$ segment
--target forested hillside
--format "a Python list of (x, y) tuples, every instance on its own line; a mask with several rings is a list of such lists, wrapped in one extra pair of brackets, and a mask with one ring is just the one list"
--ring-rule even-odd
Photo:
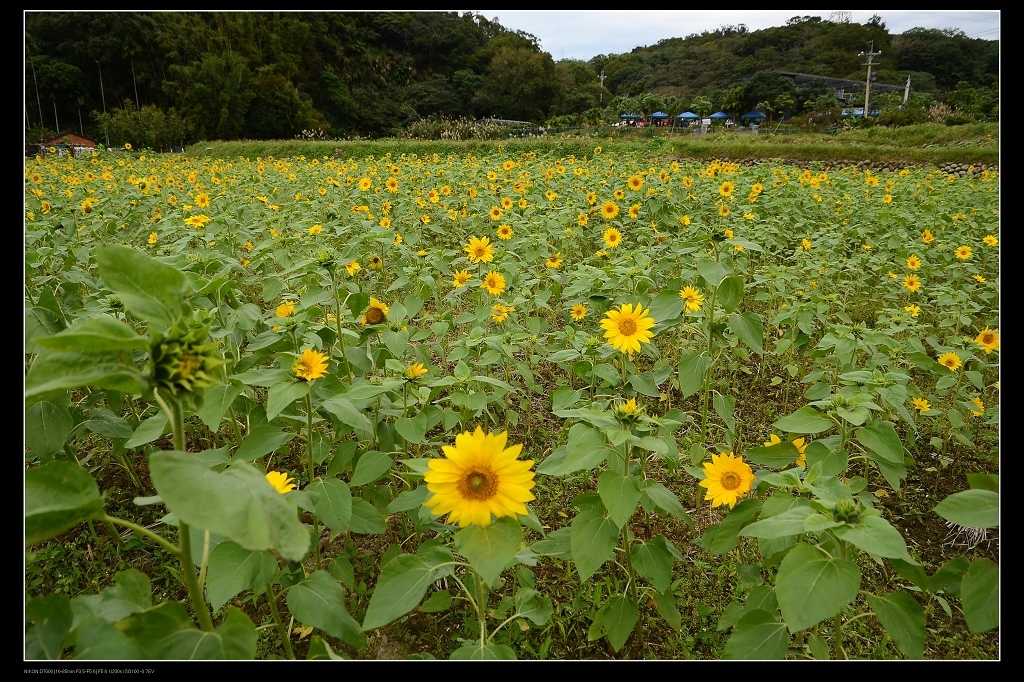
[[(25, 12), (25, 87), (26, 139), (32, 141), (57, 132), (72, 131), (119, 145), (116, 132), (128, 125), (145, 132), (135, 142), (157, 149), (212, 139), (288, 139), (297, 137), (372, 138), (398, 135), (412, 122), (429, 117), (513, 119), (541, 123), (552, 121), (594, 123), (614, 121), (622, 107), (650, 94), (682, 111), (704, 101), (715, 109), (763, 106), (787, 117), (811, 111), (815, 99), (830, 93), (821, 82), (800, 88), (775, 71), (797, 72), (837, 78), (864, 79), (861, 53), (871, 41), (878, 52), (877, 82), (901, 84), (911, 76), (915, 94), (983, 121), (998, 116), (999, 44), (953, 32), (919, 28), (892, 36), (877, 16), (867, 24), (835, 23), (814, 17), (794, 17), (785, 26), (750, 32), (743, 24), (685, 37), (667, 37), (656, 45), (619, 55), (600, 55), (589, 61), (553, 60), (530, 34), (512, 31), (479, 14), (449, 12), (36, 12)], [(605, 71), (604, 90), (597, 75)]]

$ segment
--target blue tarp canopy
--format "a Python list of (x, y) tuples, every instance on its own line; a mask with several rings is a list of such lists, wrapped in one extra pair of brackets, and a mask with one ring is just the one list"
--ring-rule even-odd
[(677, 116), (677, 118), (687, 120), (699, 120), (700, 116), (692, 112), (688, 111), (682, 113)]
[[(847, 109), (844, 109), (841, 114), (844, 117), (853, 116), (858, 117), (862, 117), (864, 112), (863, 108), (856, 108), (851, 111)], [(879, 116), (880, 112), (877, 110), (871, 110), (868, 115), (875, 116)]]
[(636, 120), (640, 120), (642, 118), (640, 115), (631, 113), (620, 114), (620, 119)]
[(766, 118), (766, 115), (759, 111), (754, 110), (745, 114), (740, 117), (742, 119), (761, 119)]
[(659, 111), (651, 114), (651, 118), (660, 120), (669, 118), (669, 116), (666, 112)]
[(714, 113), (709, 116), (710, 119), (727, 119), (731, 117), (723, 111), (719, 111)]

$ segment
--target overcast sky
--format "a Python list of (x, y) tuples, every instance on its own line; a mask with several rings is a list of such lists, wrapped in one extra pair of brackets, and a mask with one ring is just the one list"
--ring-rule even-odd
[[(752, 8), (743, 10), (460, 10), (478, 13), (510, 30), (527, 32), (538, 39), (542, 50), (550, 53), (554, 60), (575, 59), (587, 61), (600, 54), (622, 54), (631, 52), (634, 48), (653, 45), (666, 38), (683, 38), (722, 27), (743, 24), (751, 31), (785, 25), (793, 16), (818, 16), (825, 20), (831, 20), (833, 10), (780, 10)], [(961, 30), (969, 37), (990, 40), (999, 40), (1000, 10), (848, 10), (851, 22), (865, 24), (875, 14), (879, 15), (890, 34), (898, 34), (916, 27)]]

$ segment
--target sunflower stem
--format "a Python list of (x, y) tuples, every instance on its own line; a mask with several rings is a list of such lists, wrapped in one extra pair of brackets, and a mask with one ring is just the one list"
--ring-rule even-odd
[[(313, 415), (311, 398), (307, 391), (304, 399), (306, 411), (307, 423), (306, 428), (308, 436), (306, 445), (307, 447), (307, 464), (308, 484), (312, 483), (314, 476), (313, 428)], [(316, 537), (315, 552), (315, 567), (319, 568), (321, 560), (318, 520), (314, 513), (313, 518), (314, 539)]]
[(277, 604), (277, 596), (274, 592), (272, 583), (267, 585), (267, 599), (275, 622), (275, 626), (282, 641), (288, 659), (295, 660), (295, 656), (291, 644), (289, 634), (283, 623)]

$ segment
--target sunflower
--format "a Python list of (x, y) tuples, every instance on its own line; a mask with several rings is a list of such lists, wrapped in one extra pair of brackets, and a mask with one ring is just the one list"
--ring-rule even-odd
[(364, 177), (359, 180), (358, 186), (360, 190), (364, 191), (369, 190), (372, 184), (372, 180), (369, 177)]
[(578, 322), (583, 320), (586, 316), (587, 312), (586, 306), (581, 303), (577, 303), (571, 308), (570, 313), (573, 320)]
[(405, 375), (407, 379), (415, 379), (427, 373), (428, 371), (422, 363), (412, 363), (405, 369)]
[(286, 301), (277, 306), (276, 311), (276, 316), (280, 318), (286, 318), (294, 314), (295, 306), (294, 302)]
[(920, 306), (912, 304), (905, 307), (905, 310), (910, 313), (912, 317), (918, 317), (921, 309)]
[(369, 266), (374, 269), (381, 269), (383, 264), (383, 259), (378, 255), (372, 255), (369, 260)]
[(470, 261), (474, 263), (485, 262), (489, 262), (493, 260), (493, 254), (494, 250), (487, 237), (478, 238), (470, 236), (469, 244), (463, 248), (467, 253)]
[(380, 301), (375, 298), (371, 297), (368, 307), (361, 318), (361, 323), (376, 325), (384, 322), (389, 311), (389, 306)]
[(557, 197), (558, 195), (554, 191), (549, 189), (545, 192), (545, 196), (548, 201), (554, 201)]
[(712, 501), (712, 508), (728, 503), (730, 509), (734, 507), (740, 497), (753, 487), (754, 477), (751, 467), (744, 462), (742, 456), (734, 456), (732, 451), (718, 455), (712, 455), (712, 463), (704, 463), (705, 480), (700, 481), (699, 485), (708, 489), (704, 499)]
[(986, 327), (976, 338), (975, 342), (983, 348), (986, 354), (999, 350), (999, 332)]
[(271, 471), (266, 474), (265, 478), (279, 493), (284, 494), (296, 488), (293, 478), (289, 477), (286, 472)]
[(998, 238), (995, 236), (990, 234), (985, 236), (983, 240), (984, 243), (989, 246), (994, 247), (998, 245)]
[[(792, 440), (791, 443), (796, 447), (798, 455), (794, 463), (798, 466), (806, 466), (805, 450), (807, 445), (803, 437)], [(771, 434), (769, 441), (764, 442), (764, 446), (771, 446), (781, 443), (781, 439), (776, 434)]]
[(638, 175), (634, 174), (627, 181), (627, 185), (630, 190), (636, 191), (642, 188), (644, 183), (643, 178)]
[(801, 243), (800, 250), (810, 250), (813, 245), (811, 241), (807, 238), (803, 238)]
[(345, 265), (346, 270), (350, 276), (353, 276), (357, 271), (361, 269), (359, 262), (354, 260)]
[(617, 200), (621, 200), (625, 198), (625, 194), (624, 190), (620, 189), (616, 189), (613, 193), (613, 197)]
[(730, 209), (724, 204), (720, 204), (718, 208), (718, 212), (721, 217), (727, 217), (730, 213)]
[(455, 272), (453, 277), (452, 286), (458, 288), (464, 286), (468, 282), (472, 275), (467, 271), (463, 270)]
[(436, 516), (447, 514), (448, 523), (458, 523), (461, 528), (470, 525), (488, 526), (494, 517), (525, 515), (529, 513), (525, 503), (535, 499), (530, 491), (535, 485), (532, 460), (517, 460), (523, 446), (519, 444), (506, 448), (507, 432), (486, 433), (478, 426), (474, 433), (464, 432), (456, 437), (454, 446), (443, 446), (445, 458), (430, 459), (424, 478), (431, 496), (423, 504)]
[(503, 164), (503, 169), (507, 171), (512, 170), (515, 166), (515, 162), (510, 159), (506, 159)]
[[(127, 151), (131, 151), (133, 146), (129, 143), (125, 143), (123, 148)], [(51, 152), (55, 151), (51, 146)]]
[(603, 203), (600, 210), (602, 217), (609, 220), (615, 218), (619, 212), (619, 206), (614, 201), (608, 200)]
[(641, 206), (638, 204), (633, 204), (628, 211), (628, 215), (629, 215), (631, 219), (636, 219), (641, 211)]
[(720, 196), (727, 197), (732, 195), (734, 191), (734, 183), (730, 181), (724, 181), (718, 189)]
[(704, 295), (697, 289), (688, 285), (679, 291), (679, 297), (685, 301), (685, 310), (694, 312), (699, 311), (704, 302)]
[(561, 265), (562, 261), (560, 253), (556, 253), (552, 256), (546, 259), (546, 266), (549, 268), (557, 268)]
[(914, 397), (912, 400), (913, 406), (917, 409), (920, 414), (931, 409), (931, 406), (928, 400), (922, 397)]
[(906, 263), (907, 267), (911, 270), (917, 270), (921, 267), (922, 263), (921, 259), (917, 255), (912, 254), (907, 258)]
[(498, 232), (498, 238), (506, 241), (512, 239), (513, 231), (510, 225), (506, 224), (503, 224), (498, 227), (497, 234)]
[(151, 232), (148, 237), (148, 244), (153, 245), (157, 243), (159, 236), (158, 232)]
[(512, 306), (506, 306), (499, 302), (492, 306), (492, 311), (491, 318), (497, 323), (501, 323), (508, 319), (510, 313), (516, 309)]
[(588, 215), (582, 212), (578, 214), (577, 221), (578, 225), (582, 227), (587, 225), (588, 221)]
[(315, 224), (308, 229), (308, 233), (311, 235), (319, 234), (323, 232), (323, 227), (319, 224)]
[(589, 205), (593, 205), (596, 204), (597, 196), (595, 192), (592, 191), (587, 193), (586, 200)]
[(390, 229), (391, 225), (391, 219), (385, 216), (379, 222), (380, 226), (386, 229)]
[(616, 228), (612, 227), (606, 229), (602, 234), (606, 247), (613, 248), (620, 244), (622, 239), (621, 234)]
[(607, 342), (620, 351), (626, 353), (631, 353), (641, 350), (641, 343), (649, 343), (654, 334), (648, 330), (655, 325), (655, 320), (649, 316), (649, 309), (645, 311), (639, 303), (634, 311), (632, 304), (623, 304), (620, 308), (609, 310), (601, 323)]
[(930, 244), (934, 241), (934, 237), (930, 230), (926, 229), (921, 235), (922, 242), (926, 244)]
[(500, 219), (502, 215), (502, 209), (497, 206), (493, 206), (490, 210), (489, 215), (492, 221), (496, 221)]
[(962, 362), (959, 357), (955, 352), (948, 352), (938, 357), (938, 362), (952, 371), (959, 369), (962, 365)]
[(965, 260), (969, 259), (972, 255), (972, 250), (970, 246), (963, 245), (957, 248), (955, 254), (958, 259)]
[(504, 276), (496, 271), (491, 271), (485, 276), (481, 287), (486, 289), (491, 295), (498, 296), (504, 291), (506, 284)]
[(513, 208), (514, 204), (512, 199), (508, 197), (503, 197), (501, 201), (501, 206), (503, 210), (508, 210)]
[(903, 282), (903, 286), (912, 292), (916, 292), (921, 286), (921, 280), (917, 275), (913, 274), (909, 274), (904, 277)]
[(327, 374), (328, 356), (310, 348), (306, 348), (293, 366), (293, 371), (296, 376), (307, 381), (323, 377)]
[(399, 187), (399, 183), (397, 179), (393, 177), (389, 177), (385, 184), (388, 191), (394, 193), (398, 191)]

